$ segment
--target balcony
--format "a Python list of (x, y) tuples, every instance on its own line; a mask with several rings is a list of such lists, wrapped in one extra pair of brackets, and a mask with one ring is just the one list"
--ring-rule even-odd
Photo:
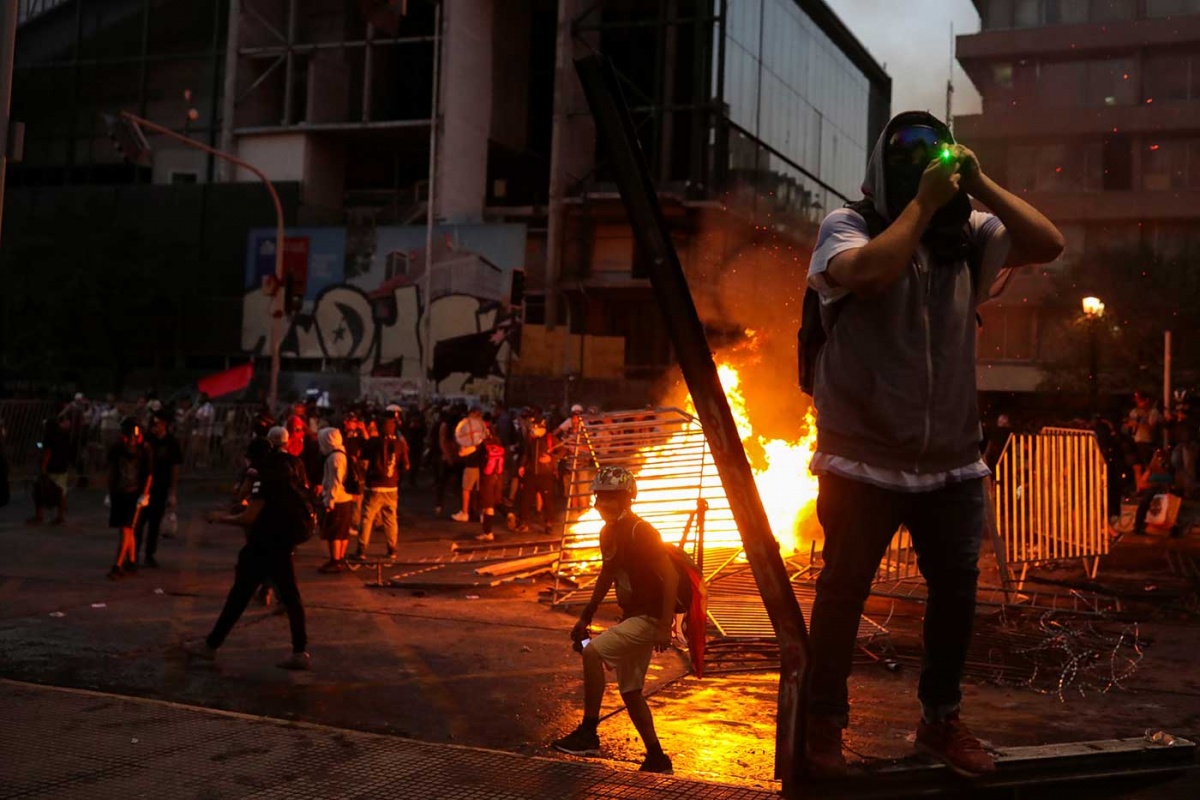
[(965, 142), (1029, 137), (1034, 138), (1055, 138), (1114, 133), (1168, 135), (1200, 131), (1200, 101), (1177, 101), (1091, 108), (1041, 107), (1030, 105), (1016, 105), (1002, 111), (990, 111), (986, 114), (955, 116), (955, 135)]
[(986, 31), (956, 37), (956, 57), (969, 74), (973, 63), (1049, 55), (1059, 58), (1068, 53), (1081, 57), (1142, 48), (1158, 48), (1200, 43), (1200, 16), (1146, 19), (1101, 24), (1065, 25), (1035, 28)]
[(1027, 192), (1019, 195), (1056, 223), (1066, 223), (1078, 221), (1135, 221), (1144, 220), (1169, 221), (1200, 220), (1200, 191), (1106, 191), (1102, 192)]

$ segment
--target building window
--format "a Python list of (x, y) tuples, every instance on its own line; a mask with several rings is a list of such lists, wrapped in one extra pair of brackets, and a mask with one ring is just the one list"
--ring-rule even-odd
[(1146, 0), (1146, 16), (1152, 18), (1200, 14), (1200, 0)]
[(1143, 152), (1142, 167), (1142, 188), (1147, 191), (1156, 191), (1200, 189), (1200, 139), (1167, 139), (1148, 142)]
[(1127, 252), (1137, 247), (1140, 241), (1141, 229), (1137, 223), (1107, 223), (1088, 226), (1084, 241), (1084, 257), (1091, 258), (1113, 252)]
[(979, 359), (985, 361), (1033, 361), (1036, 353), (1036, 317), (1034, 309), (1021, 307), (999, 307), (985, 311), (984, 323), (979, 330), (978, 355)]
[(1104, 178), (1103, 145), (1099, 142), (1083, 142), (1066, 144), (1018, 145), (1011, 148), (1007, 160), (1009, 181), (1012, 189), (1021, 192), (1035, 191), (1058, 192), (1090, 192), (1102, 190)]
[(545, 307), (545, 295), (541, 294), (526, 294), (524, 300), (523, 308), (524, 312), (523, 324), (532, 325), (544, 325), (546, 320)]
[(1135, 19), (1137, 12), (1137, 0), (1090, 0), (1089, 7), (1089, 22), (1100, 23), (1130, 20)]
[(1200, 98), (1200, 88), (1196, 84), (1196, 58), (1184, 53), (1167, 53), (1163, 54), (1149, 54), (1144, 58), (1145, 73), (1143, 81), (1143, 94), (1146, 99), (1152, 98), (1157, 102)]
[[(985, 29), (1022, 28), (1092, 23), (1101, 23), (1135, 19), (1137, 10), (1137, 0), (993, 0), (988, 5), (984, 22)], [(1194, 2), (1183, 0), (1184, 4), (1195, 5), (1200, 1)]]

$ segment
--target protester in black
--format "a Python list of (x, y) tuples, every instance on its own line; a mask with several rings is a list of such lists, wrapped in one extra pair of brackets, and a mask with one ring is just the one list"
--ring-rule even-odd
[(122, 439), (110, 449), (108, 461), (109, 471), (108, 487), (110, 500), (109, 526), (120, 530), (120, 538), (114, 563), (108, 574), (109, 580), (119, 580), (126, 572), (133, 573), (137, 572), (134, 529), (139, 512), (148, 504), (152, 481), (153, 464), (151, 450), (144, 444), (141, 426), (134, 418), (128, 417), (121, 424)]
[(168, 510), (174, 511), (177, 505), (176, 494), (180, 468), (183, 458), (181, 445), (169, 429), (170, 413), (163, 408), (154, 413), (149, 436), (145, 443), (152, 453), (153, 475), (148, 504), (139, 517), (135, 531), (135, 553), (133, 561), (137, 563), (145, 538), (145, 566), (155, 568), (159, 566), (155, 556), (163, 518)]
[(239, 553), (234, 583), (229, 592), (223, 609), (212, 630), (205, 640), (184, 644), (187, 655), (212, 661), (259, 587), (266, 579), (272, 583), (288, 615), (292, 642), (292, 655), (277, 665), (280, 669), (305, 670), (312, 668), (308, 652), (304, 610), (296, 579), (292, 555), (303, 521), (299, 515), (302, 511), (296, 500), (299, 495), (289, 483), (291, 479), (289, 466), (284, 456), (268, 447), (265, 452), (254, 454), (253, 483), (247, 507), (237, 515), (214, 511), (207, 516), (210, 523), (238, 525), (246, 528), (246, 544)]
[(397, 516), (399, 487), (404, 472), (411, 468), (407, 441), (397, 435), (398, 418), (392, 413), (379, 418), (380, 435), (367, 440), (361, 451), (361, 458), (366, 464), (366, 491), (361, 517), (359, 540), (355, 558), (360, 561), (367, 560), (367, 551), (376, 521), (380, 522), (384, 530), (388, 560), (393, 560), (397, 554), (398, 524)]
[[(544, 532), (550, 532), (553, 515), (554, 493), (557, 471), (554, 461), (555, 440), (553, 434), (549, 433), (545, 418), (535, 418), (530, 423), (518, 472), (522, 482), (521, 489), (522, 493), (521, 512), (517, 532), (527, 532), (536, 514), (540, 516)], [(539, 498), (541, 502), (540, 515), (538, 509)]]
[(35, 514), (27, 523), (35, 526), (43, 522), (45, 508), (55, 508), (57, 513), (53, 522), (57, 525), (65, 524), (66, 497), (69, 484), (69, 474), (71, 466), (75, 459), (75, 449), (71, 433), (71, 417), (68, 409), (64, 409), (55, 419), (47, 420), (41, 443), (40, 471), (34, 491)]

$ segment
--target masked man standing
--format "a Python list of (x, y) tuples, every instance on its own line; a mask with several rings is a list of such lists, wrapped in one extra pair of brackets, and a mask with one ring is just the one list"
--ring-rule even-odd
[[(925, 661), (918, 690), (922, 711), (916, 733), (916, 746), (965, 776), (975, 776), (994, 770), (993, 759), (960, 720), (961, 679), (974, 619), (978, 557), (984, 524), (984, 496), (976, 381), (976, 309), (1006, 269), (1055, 260), (1063, 249), (1063, 236), (1047, 218), (985, 175), (974, 152), (955, 142), (944, 124), (925, 112), (906, 112), (889, 121), (870, 158), (862, 203), (832, 212), (822, 223), (807, 282), (820, 296), (820, 317), (827, 339), (816, 360), (813, 396), (817, 411), (818, 445), (811, 467), (820, 483), (817, 512), (825, 534), (824, 560), (811, 621), (812, 664), (806, 763), (813, 776), (837, 776), (846, 771), (841, 738), (849, 713), (847, 686), (859, 617), (882, 555), (900, 525), (908, 528), (929, 591), (924, 628)], [(972, 211), (968, 194), (992, 212)]]

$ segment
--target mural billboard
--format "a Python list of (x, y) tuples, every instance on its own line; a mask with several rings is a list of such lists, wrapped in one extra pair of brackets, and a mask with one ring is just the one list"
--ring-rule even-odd
[[(284, 257), (293, 273), (307, 275), (302, 308), (289, 322), (280, 351), (285, 358), (355, 360), (364, 376), (395, 379), (417, 391), (424, 388), (422, 365), (427, 359), (440, 394), (479, 393), (479, 383), (503, 383), (511, 349), (516, 345), (520, 316), (507, 305), (513, 270), (525, 268), (526, 226), (517, 224), (436, 226), (429, 258), (426, 254), (426, 226), (366, 227), (349, 231), (345, 228), (290, 228), (285, 231)], [(267, 356), (270, 339), (269, 299), (263, 292), (263, 278), (274, 270), (275, 229), (254, 229), (248, 238), (241, 347), (249, 353)]]

